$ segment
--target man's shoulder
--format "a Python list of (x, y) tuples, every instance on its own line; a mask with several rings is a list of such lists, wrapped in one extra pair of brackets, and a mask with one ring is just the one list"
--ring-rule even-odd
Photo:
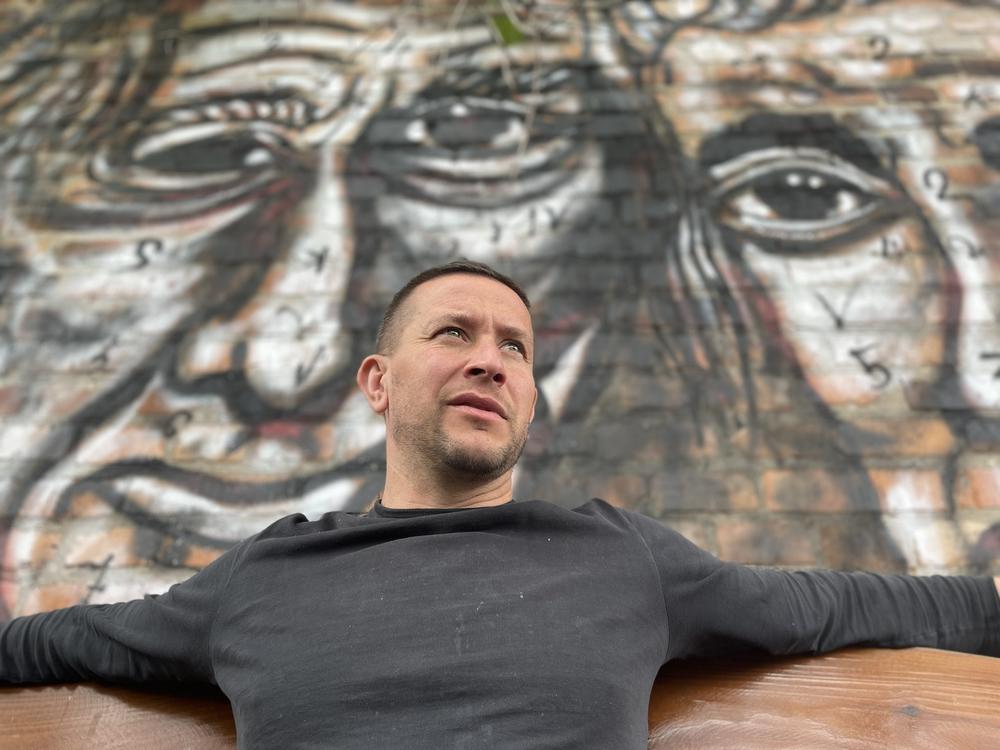
[(322, 531), (327, 531), (339, 528), (348, 528), (359, 525), (361, 519), (366, 518), (363, 512), (331, 511), (311, 521), (304, 513), (295, 513), (277, 519), (246, 540), (248, 542), (254, 542), (307, 535)]
[(543, 514), (563, 514), (571, 518), (575, 517), (583, 521), (599, 522), (637, 531), (636, 523), (660, 523), (638, 511), (622, 507), (611, 503), (601, 498), (593, 497), (585, 502), (574, 506), (564, 505), (543, 500), (535, 500), (530, 502), (538, 504), (539, 511)]
[[(541, 499), (521, 500), (489, 509), (489, 516), (498, 519), (510, 515), (521, 516), (523, 522), (530, 524), (534, 522), (553, 521), (557, 523), (611, 525), (624, 531), (641, 532), (641, 527), (646, 524), (659, 524), (659, 522), (637, 511), (617, 506), (600, 498), (593, 498), (574, 506)], [(247, 544), (252, 544), (335, 531), (346, 531), (389, 521), (397, 523), (401, 520), (420, 524), (419, 519), (427, 516), (414, 515), (406, 519), (380, 517), (372, 512), (330, 511), (313, 520), (302, 513), (290, 514), (274, 521), (257, 533), (245, 540)], [(436, 515), (441, 520), (458, 521), (453, 512)], [(474, 517), (485, 520), (478, 511), (487, 509), (469, 509)]]

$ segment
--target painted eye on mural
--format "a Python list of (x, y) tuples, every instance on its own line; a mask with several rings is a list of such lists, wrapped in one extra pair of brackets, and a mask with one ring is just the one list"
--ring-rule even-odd
[(983, 163), (994, 170), (1000, 170), (1000, 117), (992, 117), (981, 123), (976, 127), (971, 135), (970, 140), (979, 150)]
[(249, 186), (248, 178), (270, 171), (291, 148), (281, 134), (260, 123), (211, 123), (175, 124), (168, 128), (161, 125), (158, 132), (140, 134), (129, 142), (126, 147), (97, 153), (92, 163), (91, 171), (95, 178), (107, 185), (143, 190), (189, 190), (225, 185), (239, 181)]
[(273, 164), (275, 159), (272, 150), (275, 141), (273, 137), (247, 131), (233, 133), (229, 132), (211, 133), (193, 137), (183, 132), (167, 138), (139, 144), (134, 151), (134, 166), (164, 173), (202, 175), (241, 171), (250, 168)]
[(407, 125), (405, 136), (407, 141), (473, 156), (478, 149), (493, 152), (516, 149), (527, 136), (526, 115), (522, 108), (513, 103), (470, 98), (436, 102), (421, 113)]
[[(385, 113), (375, 127), (398, 147), (378, 150), (370, 156), (370, 163), (389, 179), (396, 192), (433, 203), (464, 206), (495, 205), (498, 200), (517, 200), (547, 192), (571, 170), (581, 154), (579, 131), (581, 105), (579, 91), (571, 85), (570, 76), (553, 71), (537, 80), (523, 83), (533, 89), (512, 94), (496, 72), (481, 73), (472, 81), (448, 81), (448, 94), (430, 87), (411, 106)], [(455, 95), (455, 87), (468, 89), (467, 94)]]
[(743, 234), (762, 239), (799, 243), (805, 246), (841, 239), (862, 229), (871, 229), (892, 213), (898, 193), (889, 183), (822, 149), (774, 147), (753, 151), (712, 167), (710, 171), (714, 184), (712, 197), (718, 219), (722, 224)]

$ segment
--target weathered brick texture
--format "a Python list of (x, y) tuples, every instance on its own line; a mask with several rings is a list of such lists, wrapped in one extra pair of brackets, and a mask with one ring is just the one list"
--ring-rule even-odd
[(137, 596), (189, 576), (237, 540), (285, 513), (364, 508), (382, 485), (384, 428), (353, 388), (355, 367), (371, 348), (382, 307), (413, 272), (458, 256), (485, 261), (523, 281), (534, 300), (540, 409), (516, 478), (516, 498), (543, 497), (570, 507), (593, 495), (659, 517), (717, 555), (750, 563), (921, 572), (1000, 571), (1000, 8), (961, 0), (858, 2), (509, 2), (525, 40), (503, 45), (482, 3), (185, 2), (12, 0), (0, 14), (0, 615)]

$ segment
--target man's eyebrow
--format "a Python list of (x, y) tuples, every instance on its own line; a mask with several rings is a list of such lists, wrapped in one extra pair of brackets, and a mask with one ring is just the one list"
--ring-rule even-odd
[[(475, 316), (459, 312), (444, 312), (431, 319), (428, 323), (427, 330), (433, 330), (445, 325), (454, 324), (466, 328), (474, 328), (482, 321)], [(497, 329), (504, 338), (516, 339), (527, 345), (531, 340), (531, 335), (527, 330), (515, 325), (505, 324), (498, 324)]]

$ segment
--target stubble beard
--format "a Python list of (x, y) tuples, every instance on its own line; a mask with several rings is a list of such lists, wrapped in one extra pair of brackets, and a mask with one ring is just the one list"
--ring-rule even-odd
[(396, 443), (408, 445), (413, 449), (413, 453), (432, 466), (436, 466), (448, 470), (458, 477), (483, 481), (490, 481), (499, 477), (514, 467), (522, 454), (527, 438), (527, 425), (513, 427), (511, 438), (507, 443), (492, 449), (474, 449), (447, 435), (443, 425), (443, 419), (438, 419), (432, 429), (425, 425), (396, 423), (393, 428), (393, 436)]

